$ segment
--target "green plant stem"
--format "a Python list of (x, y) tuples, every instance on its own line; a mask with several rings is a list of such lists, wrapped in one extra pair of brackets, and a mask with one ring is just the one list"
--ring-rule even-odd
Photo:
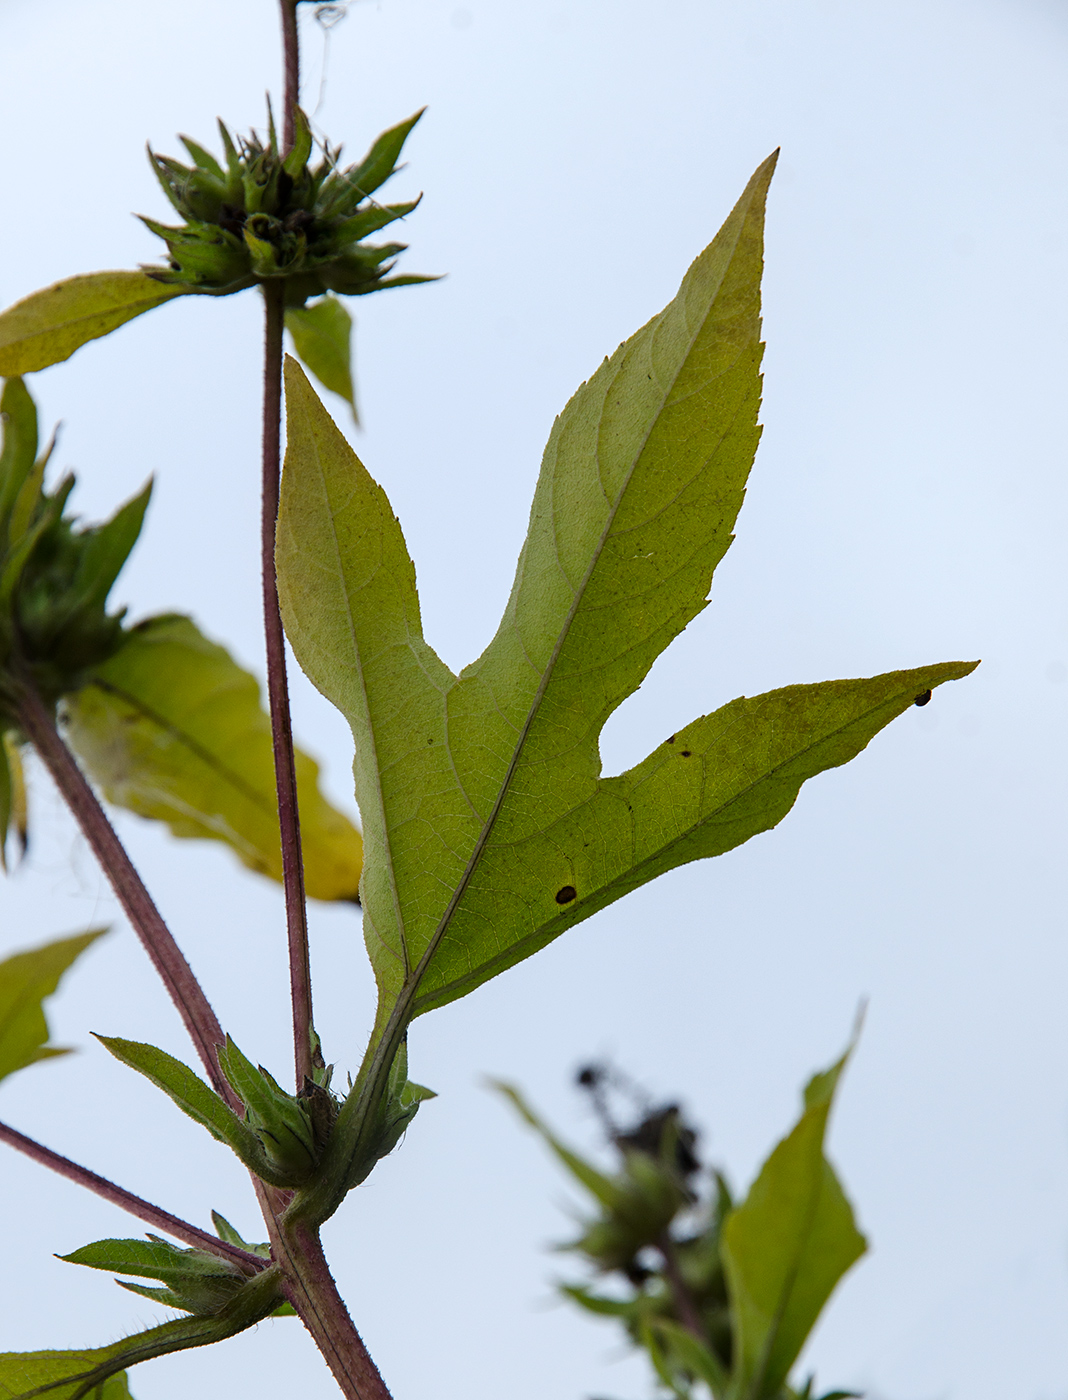
[(708, 1336), (690, 1291), (682, 1275), (674, 1245), (666, 1233), (657, 1240), (657, 1246), (664, 1263), (664, 1276), (667, 1281), (679, 1322), (704, 1346), (708, 1346)]
[(41, 1164), (125, 1210), (132, 1215), (193, 1247), (234, 1261), (250, 1276), (268, 1267), (267, 1261), (222, 1240), (175, 1216), (37, 1142), (0, 1121), (0, 1140)]
[(19, 686), (17, 709), (19, 723), (45, 765), (72, 812), (173, 1001), (215, 1089), (233, 1107), (239, 1103), (219, 1068), (215, 1049), (226, 1042), (221, 1026), (206, 996), (77, 763), (59, 733), (54, 718), (31, 683), (24, 677)]
[(347, 1400), (391, 1400), (390, 1393), (353, 1323), (328, 1267), (317, 1231), (306, 1226), (283, 1223), (272, 1234), (272, 1254), (282, 1268), (284, 1293), (314, 1340)]
[(294, 112), (299, 102), (299, 40), (297, 22), (297, 7), (300, 0), (280, 0), (283, 43), (285, 83), (285, 93), (283, 115), (283, 149), (286, 154), (293, 145), (295, 133), (295, 121)]
[(268, 685), (281, 839), (289, 956), (296, 1083), (298, 1092), (314, 1072), (310, 962), (295, 764), (287, 681), (284, 634), (279, 609), (275, 559), (275, 538), (279, 501), (282, 344), (284, 327), (284, 286), (281, 280), (262, 285), (265, 307), (262, 486), (262, 578)]

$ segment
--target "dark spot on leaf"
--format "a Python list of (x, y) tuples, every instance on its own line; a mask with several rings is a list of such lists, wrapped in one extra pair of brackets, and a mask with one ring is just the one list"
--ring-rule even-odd
[(685, 758), (692, 756), (691, 751), (685, 750), (681, 752), (681, 756)]
[(668, 744), (674, 744), (677, 736), (673, 734), (673, 735), (668, 738), (665, 742)]
[(432, 745), (433, 743), (433, 738), (431, 737), (432, 738), (428, 738), (428, 745)]
[(561, 905), (565, 905), (575, 900), (577, 893), (576, 888), (570, 885), (566, 885), (559, 890), (555, 897), (557, 903)]
[(932, 697), (932, 690), (928, 689), (923, 693), (915, 698), (914, 703), (917, 707), (922, 707), (929, 703)]

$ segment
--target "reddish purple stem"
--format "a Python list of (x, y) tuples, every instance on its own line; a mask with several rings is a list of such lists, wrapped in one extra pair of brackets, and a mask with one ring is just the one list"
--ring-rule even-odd
[(0, 1123), (0, 1139), (32, 1159), (116, 1205), (148, 1224), (160, 1229), (191, 1246), (231, 1260), (251, 1275), (267, 1267), (268, 1261), (232, 1245), (188, 1223), (46, 1147), (5, 1124)]
[(235, 1094), (219, 1070), (215, 1049), (226, 1042), (221, 1026), (189, 964), (172, 935), (80, 768), (60, 735), (53, 716), (31, 683), (23, 678), (18, 695), (18, 716), (21, 726), (50, 773), (99, 862), (134, 929), (167, 988), (217, 1092), (232, 1106), (238, 1106)]
[(282, 337), (284, 326), (284, 289), (281, 281), (264, 283), (265, 323), (262, 487), (262, 580), (269, 697), (280, 827), (290, 969), (296, 1083), (298, 1091), (313, 1072), (311, 979), (297, 788), (287, 680), (284, 636), (279, 609), (275, 561), (275, 536), (279, 504)]

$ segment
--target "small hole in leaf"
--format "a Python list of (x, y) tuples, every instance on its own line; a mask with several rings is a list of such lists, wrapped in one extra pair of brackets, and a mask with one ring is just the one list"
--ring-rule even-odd
[(930, 701), (932, 697), (932, 690), (928, 689), (923, 693), (915, 698), (914, 703), (917, 707), (921, 707), (927, 705)]
[(566, 885), (557, 892), (555, 898), (557, 903), (561, 905), (565, 905), (575, 900), (577, 893), (576, 888), (570, 885)]
[(681, 756), (685, 758), (692, 756), (691, 751), (685, 750), (681, 752)]

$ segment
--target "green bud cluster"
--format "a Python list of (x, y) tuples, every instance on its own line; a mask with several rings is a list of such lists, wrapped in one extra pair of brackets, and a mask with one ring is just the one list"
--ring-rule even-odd
[(299, 1186), (311, 1176), (327, 1142), (337, 1114), (337, 1102), (327, 1085), (308, 1081), (301, 1095), (295, 1096), (286, 1092), (262, 1066), (254, 1066), (228, 1036), (226, 1045), (219, 1050), (219, 1061), (225, 1075), (245, 1107), (248, 1125), (259, 1141), (267, 1161), (279, 1180), (288, 1186)]
[(235, 142), (225, 125), (219, 122), (224, 155), (222, 163), (196, 142), (180, 137), (193, 162), (191, 166), (148, 150), (151, 162), (167, 198), (185, 222), (175, 227), (144, 218), (146, 225), (168, 243), (169, 267), (145, 266), (152, 278), (187, 292), (226, 295), (259, 284), (283, 279), (287, 307), (301, 307), (309, 297), (332, 291), (346, 295), (362, 295), (388, 287), (435, 280), (424, 276), (389, 276), (404, 243), (369, 245), (362, 240), (411, 212), (419, 201), (383, 206), (370, 197), (394, 173), (403, 145), (422, 112), (381, 134), (361, 163), (341, 169), (339, 148), (323, 145), (321, 159), (312, 167), (313, 138), (306, 116), (297, 108), (294, 146), (283, 154), (271, 117), (266, 143), (256, 132)]
[[(601, 1068), (583, 1069), (578, 1082), (591, 1090), (617, 1154), (618, 1170), (605, 1173), (561, 1142), (533, 1112), (513, 1085), (497, 1084), (596, 1203), (596, 1211), (583, 1220), (580, 1236), (559, 1248), (579, 1254), (601, 1276), (615, 1275), (619, 1286), (611, 1296), (581, 1284), (562, 1286), (562, 1292), (590, 1313), (617, 1318), (636, 1345), (647, 1350), (660, 1379), (679, 1397), (690, 1397), (690, 1383), (697, 1375), (730, 1373), (733, 1342), (726, 1276), (720, 1248), (722, 1227), (734, 1204), (722, 1175), (713, 1169), (709, 1193), (705, 1171), (696, 1153), (697, 1134), (683, 1119), (677, 1105), (667, 1105), (645, 1115), (629, 1133), (613, 1127), (599, 1091)], [(690, 1314), (680, 1314), (679, 1289), (686, 1291)], [(702, 1339), (693, 1334), (696, 1322)]]
[(88, 670), (111, 656), (121, 646), (123, 610), (108, 614), (106, 599), (140, 532), (151, 489), (150, 484), (103, 525), (82, 526), (65, 510), (76, 479), (68, 473), (50, 493), (43, 486), (52, 444), (38, 457), (37, 416), (35, 406), (21, 379), (9, 379), (0, 398), (4, 442), (0, 454), (0, 730), (14, 726), (13, 697), (19, 671), (28, 675), (47, 704), (80, 687)]

